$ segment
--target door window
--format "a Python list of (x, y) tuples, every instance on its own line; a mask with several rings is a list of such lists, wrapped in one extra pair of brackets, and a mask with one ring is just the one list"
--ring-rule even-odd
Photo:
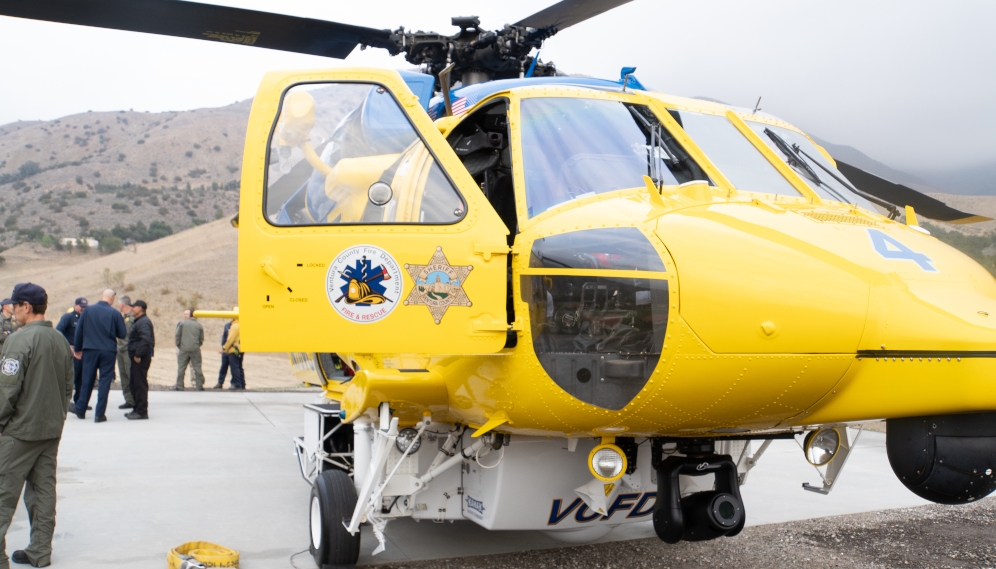
[(366, 83), (319, 83), (294, 85), (285, 92), (269, 144), (265, 204), (267, 220), (279, 226), (399, 223), (449, 224), (458, 222), (466, 213), (465, 203), (390, 92), (380, 85)]

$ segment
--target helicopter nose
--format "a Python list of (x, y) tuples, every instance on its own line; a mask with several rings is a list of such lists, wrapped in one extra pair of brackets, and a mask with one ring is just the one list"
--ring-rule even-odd
[(840, 214), (816, 216), (809, 211), (779, 211), (745, 204), (727, 203), (676, 211), (660, 217), (656, 232), (672, 256), (679, 278), (680, 314), (711, 351), (719, 353), (767, 353), (846, 354), (874, 350), (993, 350), (996, 345), (996, 280), (972, 259), (934, 238), (873, 215)]
[[(943, 277), (925, 278), (919, 275), (878, 274), (871, 284), (867, 322), (858, 353), (893, 352), (982, 352), (996, 350), (996, 285), (991, 277), (976, 265), (965, 267), (966, 271), (950, 273)], [(951, 250), (948, 254), (953, 257), (961, 254)]]

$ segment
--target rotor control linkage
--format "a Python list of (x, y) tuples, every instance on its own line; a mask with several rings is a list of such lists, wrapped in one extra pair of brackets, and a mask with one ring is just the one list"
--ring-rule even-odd
[[(743, 529), (745, 521), (745, 509), (740, 495), (737, 467), (729, 455), (704, 454), (689, 456), (671, 456), (657, 466), (658, 495), (653, 514), (654, 528), (659, 538), (666, 543), (677, 543), (682, 540), (691, 541), (700, 541), (736, 535)], [(695, 493), (682, 498), (679, 482), (680, 475), (693, 476), (715, 475), (715, 490)]]

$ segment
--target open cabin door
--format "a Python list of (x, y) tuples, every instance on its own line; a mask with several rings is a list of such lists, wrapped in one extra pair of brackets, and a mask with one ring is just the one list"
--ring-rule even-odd
[(464, 354), (498, 352), (506, 343), (506, 227), (397, 72), (389, 70), (342, 70), (307, 73), (271, 73), (265, 77), (252, 106), (243, 169), (239, 238), (239, 300), (242, 349), (248, 351)]

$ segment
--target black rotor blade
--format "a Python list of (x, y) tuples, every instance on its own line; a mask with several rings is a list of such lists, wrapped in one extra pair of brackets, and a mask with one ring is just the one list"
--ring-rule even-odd
[(46, 21), (238, 44), (343, 59), (359, 44), (385, 48), (397, 54), (398, 48), (390, 38), (390, 30), (381, 30), (306, 18), (177, 0), (0, 0), (0, 15)]
[(523, 19), (515, 24), (516, 26), (540, 29), (549, 29), (562, 30), (627, 3), (633, 0), (562, 0), (562, 1)]
[(992, 218), (963, 212), (955, 209), (938, 200), (903, 185), (892, 182), (835, 159), (839, 171), (861, 191), (901, 207), (912, 206), (917, 215), (940, 221), (958, 224), (963, 224), (992, 221)]

